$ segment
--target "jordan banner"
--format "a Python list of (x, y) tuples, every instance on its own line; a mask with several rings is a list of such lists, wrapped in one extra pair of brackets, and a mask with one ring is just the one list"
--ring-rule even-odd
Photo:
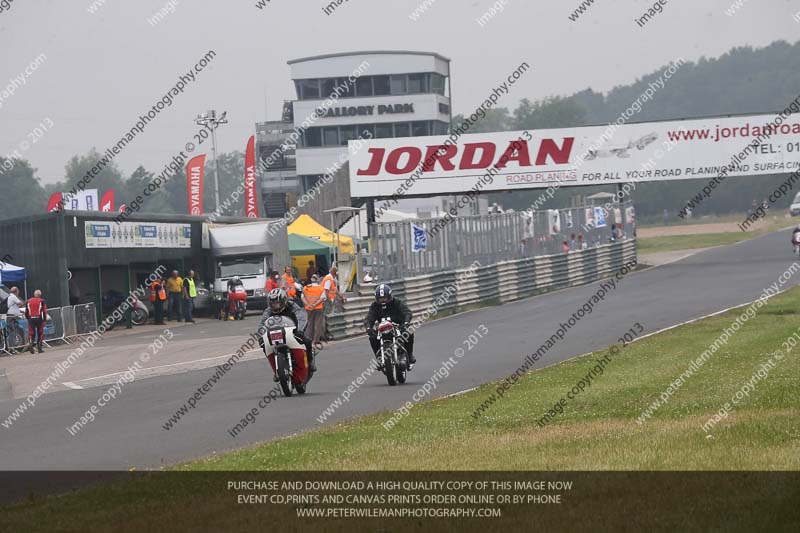
[(258, 218), (258, 210), (257, 189), (255, 163), (255, 149), (254, 145), (255, 137), (251, 136), (247, 144), (245, 159), (245, 171), (244, 176), (245, 196), (245, 215), (249, 218)]
[(188, 162), (186, 171), (187, 177), (188, 211), (190, 215), (199, 216), (203, 214), (203, 187), (205, 156), (204, 154), (193, 158)]

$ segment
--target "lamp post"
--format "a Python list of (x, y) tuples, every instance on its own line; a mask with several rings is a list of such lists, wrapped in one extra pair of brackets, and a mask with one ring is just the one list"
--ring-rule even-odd
[(216, 155), (216, 130), (219, 125), (228, 123), (226, 118), (227, 112), (224, 112), (218, 117), (215, 110), (209, 110), (203, 115), (198, 115), (195, 120), (196, 124), (206, 127), (211, 130), (212, 144), (212, 154), (214, 174), (215, 209), (219, 210), (220, 206), (219, 191), (219, 174), (218, 163)]

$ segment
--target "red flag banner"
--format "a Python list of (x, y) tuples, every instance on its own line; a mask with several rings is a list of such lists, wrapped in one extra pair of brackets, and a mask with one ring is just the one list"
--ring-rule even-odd
[(100, 212), (110, 212), (114, 211), (114, 203), (115, 195), (114, 190), (107, 190), (103, 195), (100, 201)]
[(258, 218), (258, 213), (257, 186), (256, 180), (254, 136), (251, 136), (247, 144), (245, 159), (245, 171), (244, 176), (245, 196), (245, 215), (249, 218)]
[(61, 209), (62, 194), (61, 192), (53, 193), (49, 199), (47, 206), (47, 213), (57, 211)]
[(187, 177), (188, 209), (190, 215), (200, 216), (203, 212), (203, 181), (204, 175), (205, 155), (200, 155), (195, 157), (188, 162), (186, 171)]

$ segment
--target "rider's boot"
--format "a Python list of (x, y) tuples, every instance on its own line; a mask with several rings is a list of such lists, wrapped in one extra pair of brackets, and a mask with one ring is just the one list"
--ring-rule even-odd
[(413, 369), (413, 367), (416, 363), (417, 362), (415, 357), (414, 357), (413, 353), (409, 353), (408, 356), (408, 369), (409, 371)]
[(41, 340), (38, 344), (38, 353), (43, 353), (42, 344)]
[(32, 354), (34, 354), (34, 343), (35, 342), (31, 341), (29, 347), (28, 346), (28, 351)]

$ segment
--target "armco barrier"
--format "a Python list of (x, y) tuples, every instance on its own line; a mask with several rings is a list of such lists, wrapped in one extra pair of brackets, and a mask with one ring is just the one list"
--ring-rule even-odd
[[(389, 282), (397, 296), (405, 300), (416, 317), (430, 307), (447, 289), (458, 281), (459, 287), (438, 309), (437, 316), (443, 316), (483, 305), (509, 302), (559, 289), (588, 283), (606, 278), (618, 270), (627, 262), (636, 258), (636, 243), (634, 239), (607, 244), (580, 251), (508, 261), (478, 267), (468, 276), (463, 276), (469, 269), (462, 269)], [(359, 295), (348, 298), (343, 312), (328, 318), (330, 334), (337, 339), (364, 333), (363, 320), (370, 304), (374, 299), (371, 286), (362, 286)]]

